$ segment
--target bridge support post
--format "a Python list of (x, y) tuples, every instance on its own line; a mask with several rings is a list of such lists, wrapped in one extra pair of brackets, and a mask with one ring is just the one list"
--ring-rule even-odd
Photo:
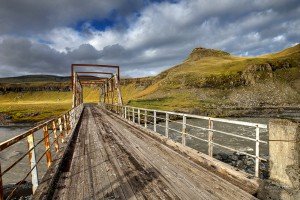
[(280, 119), (276, 119), (269, 122), (269, 166), (270, 176), (269, 180), (265, 181), (259, 192), (258, 197), (264, 199), (283, 200), (293, 200), (300, 199), (300, 125), (299, 121), (294, 120)]

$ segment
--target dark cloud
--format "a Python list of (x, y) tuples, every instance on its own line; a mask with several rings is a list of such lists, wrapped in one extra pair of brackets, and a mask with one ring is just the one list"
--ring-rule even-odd
[(52, 0), (48, 1), (24, 0), (21, 1), (17, 0), (0, 0), (0, 34), (15, 34), (13, 35), (39, 33), (44, 32), (56, 27), (69, 26), (74, 26), (81, 21), (97, 19), (101, 20), (109, 17), (118, 19), (124, 17), (141, 8), (144, 4), (142, 0), (111, 0), (107, 1), (91, 0), (86, 1), (78, 0)]
[[(70, 63), (81, 62), (116, 64), (121, 65), (123, 74), (127, 76), (139, 76), (155, 74), (181, 61), (197, 46), (222, 49), (237, 55), (257, 55), (277, 51), (299, 42), (300, 38), (300, 0), (256, 0), (252, 1), (246, 0), (217, 0), (213, 1), (199, 0), (163, 1), (134, 0), (120, 1), (116, 0), (106, 1), (93, 0), (84, 2), (78, 0), (74, 1), (68, 0), (60, 1), (56, 0), (43, 2), (30, 0), (18, 1), (0, 1), (0, 64), (1, 76), (23, 73), (37, 73), (68, 74)], [(108, 17), (115, 21), (112, 27), (108, 26), (102, 31), (97, 30), (89, 24), (89, 20), (100, 20)], [(85, 21), (80, 30), (73, 29), (74, 25)]]
[(110, 61), (116, 60), (120, 61), (130, 54), (121, 45), (117, 44), (105, 47), (103, 50), (99, 51), (95, 49), (92, 45), (88, 44), (82, 44), (76, 49), (65, 52), (60, 52), (44, 44), (40, 44), (32, 42), (27, 39), (22, 39), (9, 37), (4, 39), (0, 44), (0, 66), (4, 66), (0, 75), (2, 77), (8, 74), (9, 76), (14, 70), (15, 72), (34, 73), (38, 74), (43, 73), (58, 74), (65, 75), (69, 73), (69, 66), (73, 63), (95, 63), (96, 60), (112, 60)]

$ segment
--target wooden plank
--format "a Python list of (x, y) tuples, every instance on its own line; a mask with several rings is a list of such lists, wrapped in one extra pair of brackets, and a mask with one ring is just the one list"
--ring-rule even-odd
[[(202, 181), (204, 176), (205, 178), (206, 176), (207, 186), (202, 182), (202, 185), (197, 184), (200, 188), (202, 186), (203, 189), (209, 192), (213, 192), (208, 188), (214, 186), (214, 184), (218, 184), (218, 187), (225, 189), (226, 190), (221, 192), (216, 191), (216, 196), (226, 196), (228, 195), (232, 197), (231, 199), (236, 199), (240, 196), (246, 199), (249, 198), (255, 198), (250, 195), (237, 188), (226, 181), (221, 179), (213, 174), (204, 169), (199, 166), (195, 170), (199, 172), (192, 175), (195, 175), (195, 177), (199, 177), (200, 179), (199, 174), (203, 175), (202, 176)], [(147, 149), (143, 148), (143, 146), (149, 144), (151, 140), (152, 139), (148, 137), (143, 140), (136, 140), (134, 141), (132, 137), (129, 140), (129, 141), (141, 151), (143, 150), (144, 152), (143, 154), (148, 157), (155, 149), (151, 149), (151, 151), (147, 151)], [(196, 168), (194, 167), (188, 166), (184, 166), (184, 163), (187, 163), (191, 161), (185, 162), (180, 162), (180, 155), (175, 156), (177, 157), (176, 161), (174, 165), (176, 167), (175, 170), (179, 170), (181, 168), (177, 168), (181, 165), (181, 166), (189, 168)], [(126, 128), (122, 127), (121, 127), (119, 131), (120, 132), (121, 130), (122, 134), (122, 137), (130, 137), (130, 133), (127, 133)], [(142, 131), (139, 131), (138, 136), (139, 134), (139, 138), (146, 134), (142, 134)], [(193, 180), (193, 177), (184, 177), (191, 180)], [(211, 179), (215, 181), (216, 180), (219, 182), (214, 182), (210, 181), (211, 183), (208, 182)], [(156, 156), (163, 155), (163, 153), (161, 150), (160, 153)], [(227, 195), (223, 195), (225, 191), (226, 192), (227, 190)], [(173, 158), (168, 162), (173, 162), (172, 159), (174, 160), (174, 158)], [(115, 118), (113, 124), (117, 124), (115, 120)], [(118, 128), (118, 126), (114, 126), (113, 128)], [(171, 149), (167, 150), (166, 148), (166, 151), (172, 151)], [(160, 169), (161, 174), (164, 171)], [(164, 159), (166, 160), (167, 156), (166, 158), (164, 154)], [(199, 171), (199, 169), (203, 170), (203, 172)], [(154, 161), (154, 165), (155, 163), (157, 161)], [(166, 163), (161, 163), (164, 164), (168, 164)], [(198, 181), (196, 180), (195, 184)], [(179, 166), (178, 164), (179, 162), (180, 164)], [(132, 129), (131, 132), (133, 132)], [(147, 143), (144, 142), (147, 141)]]
[(85, 111), (79, 132), (70, 170), (69, 179), (66, 183), (62, 181), (58, 184), (67, 186), (54, 194), (62, 199), (109, 199), (113, 198), (120, 199), (224, 199), (236, 200), (243, 199), (256, 199), (254, 197), (204, 168), (163, 144), (161, 140), (155, 139), (148, 132), (142, 131), (128, 122), (123, 121), (116, 115), (101, 109), (96, 109), (92, 106), (88, 106)]
[[(99, 130), (99, 126), (95, 126), (95, 128), (98, 128), (96, 132), (97, 132), (98, 140), (98, 144), (101, 144), (100, 152), (101, 152), (104, 161), (104, 167), (103, 172), (107, 174), (105, 175), (109, 178), (105, 181), (108, 182), (105, 184), (109, 185), (108, 189), (110, 190), (105, 194), (105, 198), (109, 198), (126, 199), (124, 195), (119, 181), (116, 173), (117, 173), (114, 169), (114, 168), (111, 162), (111, 157), (113, 157), (113, 155), (110, 155), (108, 154), (106, 146), (104, 144), (103, 137), (101, 133), (104, 130)], [(89, 113), (91, 113), (90, 109), (89, 108)], [(95, 121), (93, 121), (94, 123), (92, 124), (95, 124)]]

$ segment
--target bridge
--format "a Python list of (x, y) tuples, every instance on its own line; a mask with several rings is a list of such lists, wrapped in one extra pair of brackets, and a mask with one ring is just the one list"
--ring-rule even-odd
[[(33, 199), (231, 199), (299, 199), (299, 165), (300, 161), (299, 138), (299, 123), (292, 120), (275, 120), (268, 124), (262, 124), (166, 111), (132, 107), (123, 104), (120, 86), (120, 70), (118, 66), (105, 65), (73, 64), (71, 68), (73, 95), (73, 108), (62, 115), (42, 123), (19, 135), (1, 143), (0, 148), (1, 153), (6, 153), (10, 151), (16, 146), (23, 146), (26, 150), (18, 159), (7, 163), (0, 163), (0, 199), (17, 199), (28, 195)], [(252, 161), (247, 172), (227, 164), (221, 159), (217, 159), (217, 155), (229, 155), (229, 152)], [(99, 87), (99, 104), (87, 104), (83, 102), (83, 85)], [(21, 178), (13, 171), (16, 166), (23, 164), (25, 173)], [(253, 147), (253, 151), (244, 150), (236, 147), (246, 144)], [(7, 177), (15, 177), (15, 183), (8, 186)], [(234, 138), (235, 144), (226, 143), (227, 138)], [(263, 169), (265, 163), (272, 163), (268, 169)], [(29, 157), (29, 162), (24, 163), (25, 157)], [(268, 152), (269, 156), (265, 156), (264, 152)]]

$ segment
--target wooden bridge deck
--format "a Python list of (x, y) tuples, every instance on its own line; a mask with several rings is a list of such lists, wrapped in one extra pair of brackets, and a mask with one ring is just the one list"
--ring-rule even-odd
[(256, 199), (256, 198), (191, 161), (155, 140), (142, 131), (134, 127), (122, 120), (95, 106), (87, 106), (84, 110), (74, 151), (69, 172), (64, 172), (60, 177), (54, 193), (54, 199), (165, 199), (228, 199), (232, 200), (251, 199)]

